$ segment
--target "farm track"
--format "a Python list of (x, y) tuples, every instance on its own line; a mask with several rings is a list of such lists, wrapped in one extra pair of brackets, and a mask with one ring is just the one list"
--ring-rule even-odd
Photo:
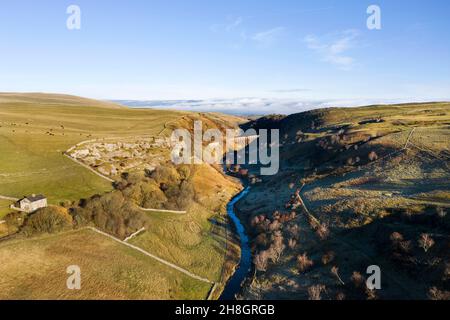
[(147, 212), (154, 212), (169, 213), (178, 214), (182, 215), (187, 214), (187, 211), (168, 210), (161, 209), (157, 209), (147, 208), (139, 207), (140, 210)]
[(16, 198), (7, 196), (0, 195), (0, 200), (14, 201), (18, 201), (20, 199)]
[(85, 227), (88, 229), (99, 234), (109, 238), (128, 247), (140, 252), (141, 253), (156, 260), (161, 263), (187, 275), (192, 278), (210, 284), (214, 284), (214, 282), (207, 279), (199, 276), (183, 268), (165, 260), (142, 249), (127, 242), (121, 240), (107, 233), (92, 227)]

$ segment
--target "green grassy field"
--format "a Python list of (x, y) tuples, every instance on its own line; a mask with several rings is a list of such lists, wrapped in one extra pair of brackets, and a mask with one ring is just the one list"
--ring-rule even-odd
[[(144, 136), (168, 135), (175, 123), (181, 127), (192, 128), (192, 120), (202, 120), (211, 128), (219, 123), (221, 127), (233, 126), (242, 119), (230, 116), (157, 110), (138, 110), (82, 98), (57, 95), (27, 94), (20, 95), (0, 94), (0, 186), (0, 195), (19, 198), (28, 194), (41, 193), (47, 196), (51, 205), (64, 201), (75, 201), (112, 190), (112, 184), (63, 155), (64, 151), (83, 141), (107, 138), (113, 141)], [(0, 267), (0, 273), (9, 275), (0, 280), (0, 299), (205, 299), (212, 286), (188, 277), (135, 251), (88, 231), (59, 234), (31, 239), (8, 240), (0, 244), (0, 261), (9, 261)], [(150, 220), (149, 228), (129, 242), (153, 254), (214, 282), (223, 282), (235, 265), (227, 259), (226, 226), (223, 215), (226, 203), (239, 190), (239, 184), (226, 178), (217, 169), (205, 164), (195, 169), (194, 180), (196, 202), (186, 215), (152, 212), (147, 212)], [(80, 292), (68, 291), (65, 287), (65, 268), (71, 264), (79, 264), (86, 278), (86, 284)], [(0, 236), (14, 233), (17, 229), (4, 224), (0, 226)], [(0, 201), (0, 218), (8, 212), (9, 201)], [(213, 224), (213, 219), (221, 222)]]
[[(0, 243), (0, 272), (2, 276), (0, 280), (0, 300), (9, 299), (205, 299), (212, 285), (192, 278), (134, 250), (90, 230), (80, 230), (57, 235)], [(66, 284), (67, 277), (66, 268), (71, 265), (78, 265), (81, 270), (81, 290), (68, 290)]]
[(203, 216), (207, 214), (203, 208), (198, 207), (189, 214), (183, 215), (160, 213), (147, 213), (150, 217), (150, 228), (129, 242), (150, 252), (154, 253), (170, 262), (175, 263), (185, 268), (190, 271), (214, 281), (219, 281), (225, 256), (225, 241), (223, 234), (213, 235), (212, 230), (213, 225), (209, 223), (203, 223), (207, 221)]
[(193, 179), (197, 197), (202, 197), (201, 204), (195, 203), (190, 207), (187, 214), (179, 214), (147, 212), (150, 222), (147, 230), (131, 240), (130, 242), (169, 261), (181, 266), (192, 272), (216, 282), (220, 281), (225, 263), (226, 247), (225, 224), (222, 216), (225, 212), (225, 205), (232, 196), (238, 192), (238, 184), (234, 183), (227, 179), (214, 168), (204, 165), (196, 168)]
[(52, 204), (67, 200), (75, 200), (111, 190), (111, 183), (99, 177), (63, 156), (64, 151), (79, 142), (92, 139), (118, 136), (157, 135), (164, 129), (164, 125), (180, 117), (183, 113), (170, 111), (152, 110), (134, 110), (107, 103), (75, 97), (33, 94), (15, 95), (0, 94), (0, 195), (20, 198), (25, 195), (35, 193), (44, 193)]
[(12, 202), (11, 201), (3, 200), (0, 199), (0, 221), (4, 216), (5, 215), (10, 212), (10, 211), (9, 207)]

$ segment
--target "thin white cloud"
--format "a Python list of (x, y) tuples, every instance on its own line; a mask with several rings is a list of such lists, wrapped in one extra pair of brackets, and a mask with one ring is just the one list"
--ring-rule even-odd
[(225, 26), (225, 30), (229, 32), (239, 27), (243, 22), (243, 18), (242, 17), (238, 17), (233, 19)]
[(270, 46), (276, 42), (278, 38), (282, 35), (285, 30), (285, 28), (281, 27), (277, 27), (275, 28), (257, 33), (252, 37), (252, 39), (262, 46), (266, 47)]
[(226, 23), (216, 24), (214, 24), (210, 26), (210, 30), (215, 33), (218, 32), (231, 32), (238, 29), (243, 24), (244, 20), (244, 18), (240, 16), (236, 17), (230, 17), (228, 18)]
[(310, 89), (300, 88), (295, 88), (291, 89), (281, 89), (273, 90), (270, 92), (277, 93), (296, 93), (307, 92), (311, 91)]
[(337, 34), (324, 36), (320, 37), (315, 35), (309, 35), (304, 38), (304, 41), (309, 49), (313, 50), (321, 56), (321, 59), (337, 66), (342, 69), (350, 69), (354, 64), (355, 60), (347, 52), (356, 46), (356, 41), (360, 33), (356, 30), (347, 30)]

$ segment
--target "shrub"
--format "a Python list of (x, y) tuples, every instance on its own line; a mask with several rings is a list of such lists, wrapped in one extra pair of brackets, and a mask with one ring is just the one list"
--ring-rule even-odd
[(446, 263), (445, 266), (445, 267), (442, 280), (445, 281), (446, 281), (450, 279), (450, 263)]
[(398, 248), (404, 253), (409, 253), (411, 251), (412, 247), (412, 242), (410, 241), (400, 241), (398, 245)]
[(150, 176), (158, 183), (162, 183), (171, 184), (175, 183), (179, 180), (180, 176), (178, 172), (172, 167), (162, 166), (158, 166), (151, 174)]
[(26, 213), (20, 212), (15, 212), (12, 212), (5, 216), (4, 219), (6, 223), (9, 227), (19, 228), (24, 222), (26, 217)]
[(346, 297), (344, 293), (342, 292), (338, 292), (336, 296), (336, 300), (341, 301), (346, 299)]
[(311, 268), (314, 264), (313, 261), (308, 258), (307, 253), (305, 253), (303, 254), (298, 256), (297, 259), (297, 264), (300, 272), (302, 273), (306, 271)]
[(326, 253), (322, 256), (322, 263), (325, 265), (329, 264), (331, 262), (335, 259), (335, 255), (334, 251), (330, 251)]
[(374, 161), (378, 159), (378, 156), (375, 151), (373, 151), (369, 153), (368, 157), (370, 161)]
[(444, 291), (440, 290), (436, 287), (431, 287), (428, 293), (428, 298), (431, 300), (450, 300), (450, 292), (448, 291)]
[(361, 288), (363, 285), (365, 281), (364, 277), (361, 274), (361, 273), (354, 271), (350, 279), (353, 284), (354, 284), (355, 288)]
[(377, 293), (375, 289), (370, 289), (366, 287), (366, 292), (367, 300), (377, 300), (378, 298)]
[(438, 217), (443, 218), (447, 217), (446, 216), (446, 211), (443, 209), (445, 208), (439, 207), (436, 208), (436, 213)]
[(177, 168), (178, 174), (179, 172), (180, 179), (184, 180), (188, 179), (191, 175), (191, 169), (186, 165), (182, 165)]
[(393, 249), (395, 250), (399, 249), (401, 244), (403, 241), (404, 240), (403, 235), (398, 232), (393, 232), (390, 237), (390, 238), (392, 245)]
[(390, 237), (390, 238), (392, 242), (396, 242), (403, 241), (404, 238), (403, 237), (400, 233), (396, 232), (393, 232)]
[(324, 285), (318, 284), (320, 285), (315, 285), (308, 288), (309, 300), (321, 300), (321, 294), (326, 291), (326, 289), (325, 285)]
[(71, 229), (73, 225), (73, 220), (66, 208), (61, 207), (51, 206), (52, 207), (43, 208), (38, 210), (33, 214), (29, 216), (25, 223), (22, 231), (26, 234), (29, 235), (44, 233), (53, 233), (60, 232), (66, 230)]

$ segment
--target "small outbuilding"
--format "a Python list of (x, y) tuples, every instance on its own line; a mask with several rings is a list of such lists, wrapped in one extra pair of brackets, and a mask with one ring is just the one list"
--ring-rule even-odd
[(32, 212), (41, 208), (43, 208), (47, 207), (47, 199), (45, 196), (41, 195), (36, 195), (34, 194), (30, 196), (27, 196), (17, 202), (18, 208), (23, 211), (28, 212)]

